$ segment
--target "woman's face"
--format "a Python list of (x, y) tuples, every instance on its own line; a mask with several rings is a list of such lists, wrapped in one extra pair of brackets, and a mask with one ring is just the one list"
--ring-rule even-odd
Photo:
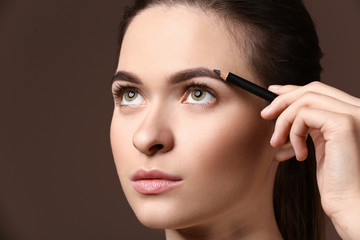
[(111, 143), (118, 174), (125, 194), (132, 208), (140, 221), (147, 226), (157, 228), (182, 228), (239, 218), (251, 219), (255, 211), (260, 212), (264, 205), (265, 199), (272, 198), (272, 184), (277, 165), (273, 160), (274, 152), (269, 143), (272, 127), (260, 118), (260, 110), (266, 105), (261, 99), (224, 82), (211, 71), (215, 68), (225, 72), (230, 71), (252, 81), (257, 81), (244, 62), (244, 57), (221, 21), (210, 14), (205, 14), (191, 8), (179, 7), (170, 8), (166, 7), (153, 7), (142, 12), (133, 19), (125, 35), (120, 54), (118, 69), (112, 87), (116, 104), (114, 110), (111, 128)]

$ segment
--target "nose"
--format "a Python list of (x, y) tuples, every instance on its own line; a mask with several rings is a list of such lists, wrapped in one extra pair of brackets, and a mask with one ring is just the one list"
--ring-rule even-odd
[(171, 150), (174, 146), (174, 138), (173, 133), (168, 115), (165, 110), (160, 108), (158, 109), (149, 110), (138, 128), (134, 134), (132, 139), (134, 147), (144, 154), (148, 156), (152, 156), (156, 154), (165, 153)]

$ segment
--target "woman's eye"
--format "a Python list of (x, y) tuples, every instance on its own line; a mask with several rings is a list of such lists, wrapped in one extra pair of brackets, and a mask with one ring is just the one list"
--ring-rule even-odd
[(213, 102), (213, 101), (217, 99), (208, 91), (204, 89), (198, 88), (194, 88), (190, 90), (189, 91), (189, 92), (184, 102), (184, 103), (197, 104), (205, 104)]
[(125, 90), (122, 95), (120, 104), (123, 105), (138, 105), (146, 103), (144, 98), (137, 90), (133, 89), (127, 89), (129, 90)]

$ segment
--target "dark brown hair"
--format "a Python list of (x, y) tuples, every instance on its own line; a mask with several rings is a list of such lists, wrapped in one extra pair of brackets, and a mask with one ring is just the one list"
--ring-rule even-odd
[[(245, 52), (247, 64), (252, 71), (262, 82), (266, 86), (273, 84), (285, 84), (304, 85), (314, 81), (319, 81), (322, 69), (320, 62), (322, 54), (313, 21), (301, 0), (135, 0), (134, 5), (126, 10), (123, 19), (120, 30), (120, 46), (128, 26), (134, 17), (143, 10), (153, 6), (162, 5), (172, 6), (177, 5), (184, 5), (212, 13), (224, 20), (228, 27), (229, 31), (239, 43), (239, 47)], [(276, 219), (281, 233), (284, 239), (295, 240), (314, 239), (319, 240), (324, 239), (324, 215), (321, 205), (316, 176), (316, 164), (313, 144), (310, 137), (308, 140), (309, 156), (304, 162), (299, 162), (293, 159), (280, 163), (275, 177), (273, 202)], [(242, 41), (238, 38), (242, 34)]]

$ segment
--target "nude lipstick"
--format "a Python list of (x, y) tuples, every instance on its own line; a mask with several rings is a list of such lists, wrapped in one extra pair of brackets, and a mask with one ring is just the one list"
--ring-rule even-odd
[(182, 179), (178, 177), (167, 174), (158, 170), (143, 170), (143, 169), (138, 171), (133, 175), (131, 179), (134, 189), (138, 192), (142, 194), (150, 195), (159, 194), (169, 191), (179, 186), (180, 186)]

